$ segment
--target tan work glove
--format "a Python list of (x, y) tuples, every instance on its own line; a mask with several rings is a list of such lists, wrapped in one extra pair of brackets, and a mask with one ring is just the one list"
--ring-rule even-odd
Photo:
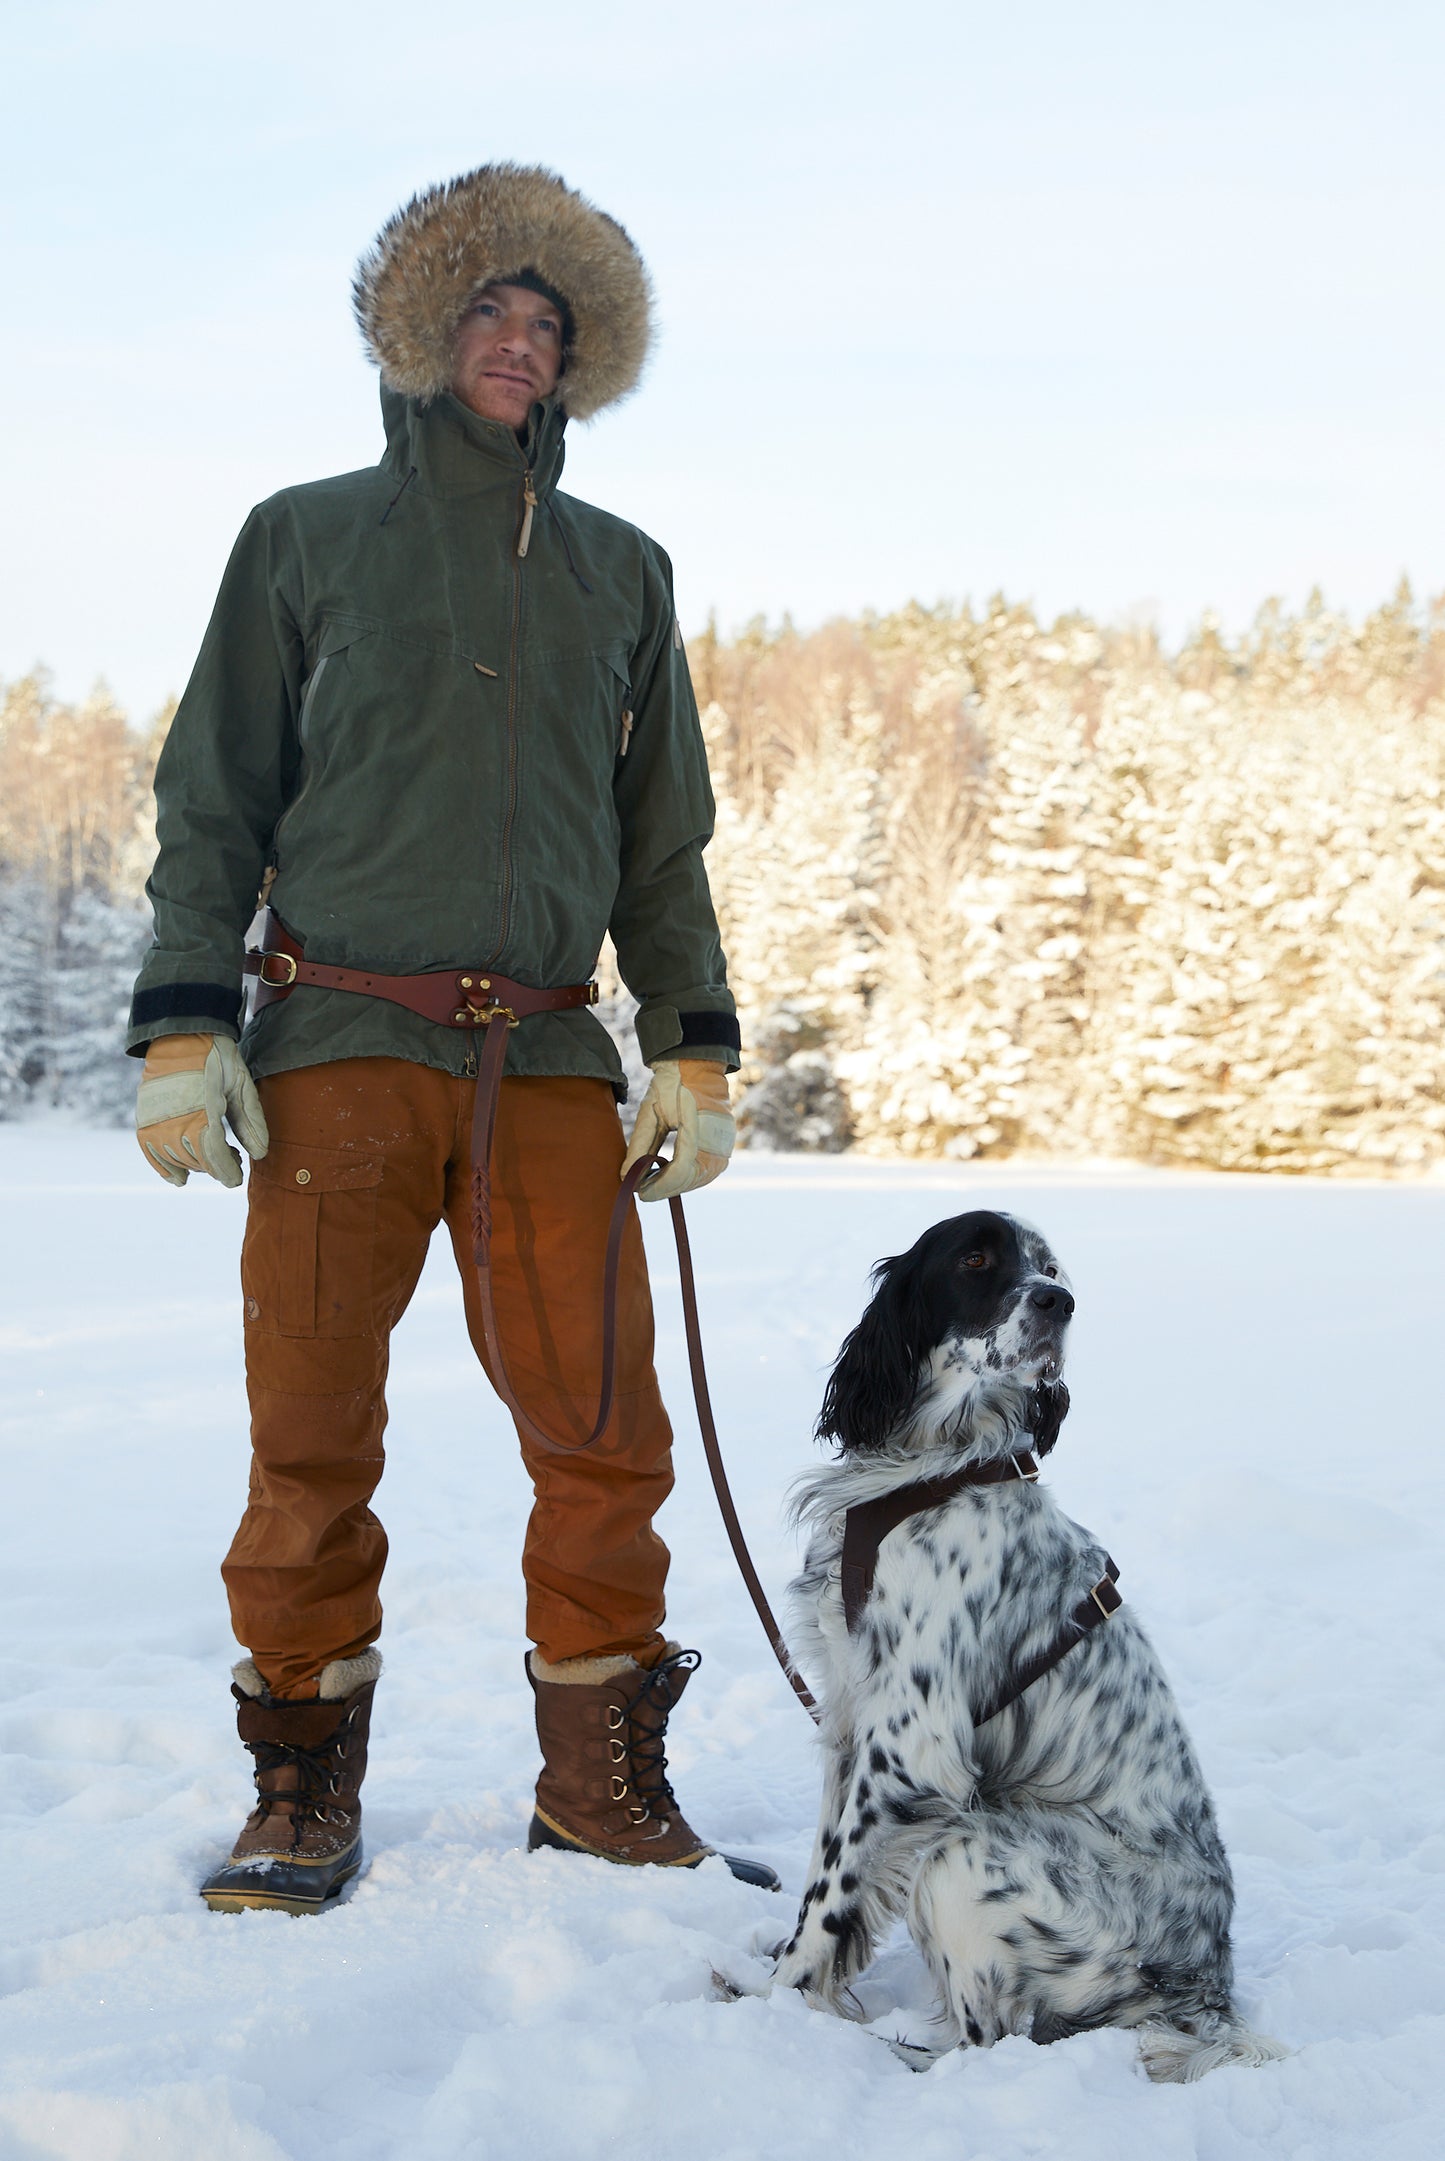
[(243, 1175), (240, 1155), (227, 1144), (222, 1118), (223, 1111), (249, 1156), (265, 1156), (270, 1136), (255, 1086), (233, 1040), (206, 1034), (176, 1034), (154, 1040), (147, 1051), (135, 1109), (138, 1140), (150, 1164), (173, 1185), (184, 1186), (191, 1171), (204, 1171), (229, 1188), (241, 1186)]
[(654, 1152), (668, 1133), (677, 1134), (672, 1159), (664, 1169), (652, 1171), (640, 1189), (639, 1198), (650, 1200), (667, 1198), (708, 1185), (726, 1168), (737, 1130), (729, 1106), (727, 1074), (715, 1060), (661, 1060), (654, 1065), (652, 1083), (640, 1109), (622, 1169), (622, 1177), (639, 1160)]

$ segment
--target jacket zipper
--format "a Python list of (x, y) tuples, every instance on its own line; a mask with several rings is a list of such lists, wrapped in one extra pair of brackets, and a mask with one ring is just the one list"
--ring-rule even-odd
[(513, 586), (509, 657), (507, 712), (508, 792), (502, 835), (502, 895), (498, 956), (504, 955), (510, 935), (510, 915), (513, 883), (510, 845), (517, 800), (517, 685), (521, 588), (521, 563), (527, 554), (536, 499), (530, 468), (523, 477), (521, 526), (513, 564)]

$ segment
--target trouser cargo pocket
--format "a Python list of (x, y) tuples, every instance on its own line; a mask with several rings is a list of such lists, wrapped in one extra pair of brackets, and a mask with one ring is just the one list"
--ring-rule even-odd
[(382, 1158), (335, 1147), (273, 1140), (266, 1156), (252, 1163), (248, 1219), (242, 1255), (242, 1284), (247, 1325), (264, 1333), (293, 1337), (354, 1337), (371, 1331), (377, 1197), (382, 1175)]

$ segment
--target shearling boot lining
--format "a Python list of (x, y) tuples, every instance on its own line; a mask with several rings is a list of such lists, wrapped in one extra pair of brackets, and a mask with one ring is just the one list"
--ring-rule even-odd
[[(378, 1678), (382, 1670), (382, 1655), (377, 1647), (372, 1647), (352, 1659), (331, 1661), (319, 1675), (318, 1701), (343, 1701), (362, 1685)], [(243, 1694), (258, 1700), (267, 1694), (267, 1684), (253, 1660), (247, 1657), (232, 1667), (232, 1679)]]
[(470, 303), (483, 286), (527, 270), (566, 301), (574, 329), (556, 396), (568, 416), (582, 421), (629, 394), (641, 376), (651, 342), (651, 287), (641, 256), (623, 227), (546, 169), (497, 162), (422, 192), (394, 214), (358, 264), (353, 287), (355, 315), (386, 386), (405, 396), (429, 402), (451, 385), (457, 330)]
[[(530, 1654), (531, 1673), (539, 1683), (584, 1686), (600, 1685), (627, 1672), (643, 1670), (639, 1661), (630, 1654), (614, 1654), (598, 1657), (578, 1657), (554, 1663), (547, 1662), (534, 1648)], [(659, 1657), (671, 1655), (682, 1647), (669, 1640), (658, 1653)]]

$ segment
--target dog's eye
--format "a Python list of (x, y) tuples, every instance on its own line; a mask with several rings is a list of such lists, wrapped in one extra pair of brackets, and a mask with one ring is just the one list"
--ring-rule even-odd
[(961, 1264), (964, 1268), (975, 1270), (984, 1268), (989, 1265), (988, 1256), (982, 1252), (976, 1251), (965, 1256)]
[(1051, 1265), (1044, 1268), (1042, 1272), (1046, 1277), (1056, 1280), (1058, 1276), (1058, 1269)]

